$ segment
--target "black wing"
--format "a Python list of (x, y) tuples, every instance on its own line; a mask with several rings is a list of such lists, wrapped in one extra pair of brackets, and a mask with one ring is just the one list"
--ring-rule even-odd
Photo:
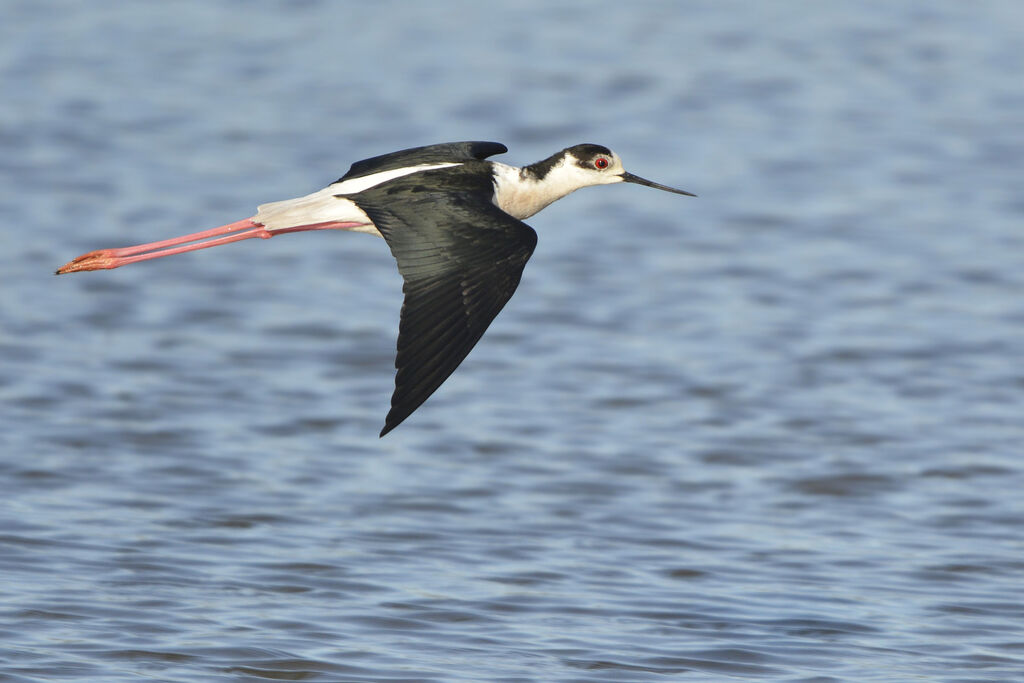
[(490, 156), (507, 152), (507, 147), (501, 143), (481, 141), (468, 141), (464, 142), (445, 143), (406, 149), (355, 162), (346, 174), (336, 182), (380, 172), (422, 164), (434, 163), (461, 162), (484, 159)]
[(397, 345), (395, 390), (381, 437), (399, 424), (423, 403), (459, 366), (515, 291), (525, 265), (535, 248), (537, 237), (533, 229), (497, 208), (478, 193), (420, 190), (389, 202), (384, 199), (390, 194), (385, 187), (379, 192), (365, 191), (353, 199), (366, 212), (387, 241), (404, 279), (404, 297)]

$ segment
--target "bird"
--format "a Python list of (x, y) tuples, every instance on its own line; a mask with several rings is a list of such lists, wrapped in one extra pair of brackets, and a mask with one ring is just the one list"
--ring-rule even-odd
[(58, 268), (57, 274), (116, 268), (127, 264), (249, 239), (302, 231), (339, 230), (367, 233), (383, 238), (397, 263), (404, 294), (397, 341), (395, 386), (380, 438), (390, 432), (421, 406), (460, 365), (514, 293), (537, 243), (537, 233), (523, 221), (578, 188), (627, 182), (691, 197), (693, 193), (652, 182), (624, 170), (620, 157), (605, 146), (587, 143), (570, 146), (534, 164), (518, 167), (487, 159), (509, 151), (503, 143), (480, 141), (463, 141), (409, 148), (354, 162), (346, 174), (325, 188), (302, 197), (259, 205), (254, 216), (215, 228), (175, 238), (133, 246), (87, 252)]

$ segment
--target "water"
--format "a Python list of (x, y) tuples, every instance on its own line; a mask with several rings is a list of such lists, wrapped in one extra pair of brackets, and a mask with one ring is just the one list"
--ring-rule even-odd
[[(7, 2), (0, 31), (0, 194), (3, 294), (0, 300), (0, 681), (481, 681), (775, 680), (780, 681), (1003, 681), (1024, 679), (1024, 422), (1024, 206), (1020, 192), (1024, 153), (1023, 12), (1016, 2), (804, 4), (527, 2), (501, 10), (488, 3), (51, 3)], [(85, 250), (164, 238), (250, 216), (258, 203), (305, 194), (340, 176), (352, 160), (408, 146), (465, 138), (506, 142), (510, 163), (529, 163), (578, 141), (611, 145), (634, 173), (699, 193), (695, 200), (629, 186), (583, 190), (530, 220), (541, 238), (520, 290), (461, 369), (405, 425), (378, 441), (391, 390), (401, 282), (383, 243), (357, 234), (311, 233), (241, 244), (100, 273), (53, 278), (53, 268)]]

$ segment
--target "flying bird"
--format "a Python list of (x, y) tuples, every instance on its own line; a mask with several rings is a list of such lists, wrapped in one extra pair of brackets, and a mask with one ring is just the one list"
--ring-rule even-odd
[(485, 159), (509, 150), (497, 142), (467, 141), (411, 148), (355, 162), (344, 176), (323, 189), (302, 197), (260, 205), (255, 216), (213, 229), (138, 246), (91, 251), (58, 268), (57, 274), (103, 269), (252, 238), (267, 238), (290, 232), (333, 229), (369, 233), (383, 238), (392, 252), (404, 282), (397, 347), (395, 389), (380, 437), (388, 433), (420, 406), (459, 366), (515, 291), (538, 236), (523, 220), (581, 187), (629, 182), (683, 195), (694, 194), (655, 183), (625, 171), (618, 156), (605, 146), (579, 143), (540, 161), (521, 168)]

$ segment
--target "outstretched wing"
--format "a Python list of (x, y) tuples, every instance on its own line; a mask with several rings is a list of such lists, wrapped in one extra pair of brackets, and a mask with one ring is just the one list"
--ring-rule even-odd
[(383, 201), (388, 193), (363, 193), (355, 199), (384, 236), (396, 260), (405, 285), (397, 348), (395, 389), (381, 437), (399, 424), (423, 403), (459, 366), (515, 291), (525, 265), (535, 248), (537, 236), (531, 227), (505, 213), (475, 192), (440, 192), (423, 189), (415, 194), (404, 194), (401, 201)]
[(507, 152), (507, 147), (501, 143), (481, 141), (468, 141), (464, 142), (444, 143), (407, 149), (354, 162), (349, 170), (338, 182), (375, 173), (424, 164), (443, 163), (450, 162), (454, 163), (485, 159), (490, 156)]

